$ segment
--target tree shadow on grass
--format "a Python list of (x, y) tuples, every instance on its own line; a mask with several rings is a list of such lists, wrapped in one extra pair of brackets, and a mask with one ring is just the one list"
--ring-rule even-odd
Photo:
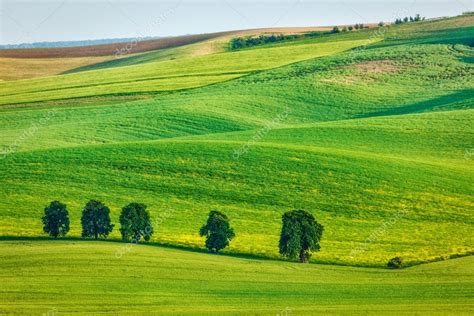
[(474, 108), (474, 104), (472, 100), (474, 96), (474, 89), (465, 89), (433, 99), (408, 105), (397, 108), (369, 113), (358, 116), (357, 118), (366, 118), (371, 117), (386, 116), (410, 114), (428, 112), (438, 110), (454, 110)]
[[(216, 254), (210, 252), (203, 248), (180, 245), (175, 245), (157, 242), (143, 242), (138, 245), (170, 249), (195, 253), (199, 253), (216, 256), (222, 256), (242, 259), (256, 261), (274, 261), (290, 263), (294, 263), (295, 267), (301, 265), (300, 263), (280, 257), (272, 257), (261, 255), (236, 252), (229, 251)], [(106, 242), (120, 244), (130, 244), (130, 241), (125, 241), (117, 239), (100, 239), (96, 240), (92, 239), (86, 239), (79, 237), (65, 237), (56, 239), (45, 236), (0, 236), (0, 242), (3, 241), (78, 241), (101, 242)], [(404, 269), (424, 264), (470, 256), (474, 255), (474, 252), (468, 252), (464, 254), (454, 254), (447, 257), (440, 257), (429, 260), (421, 261), (415, 261), (407, 263), (404, 267)], [(386, 266), (364, 264), (360, 265), (354, 264), (346, 264), (338, 262), (325, 262), (314, 260), (310, 264), (315, 264), (329, 266), (341, 266), (359, 268), (382, 269), (387, 270)]]
[[(270, 260), (287, 261), (282, 258), (263, 256), (265, 255), (251, 254), (232, 251), (227, 251), (216, 254), (209, 251), (203, 248), (181, 245), (172, 244), (157, 242), (141, 242), (137, 245), (143, 246), (147, 246), (163, 248), (198, 253), (220, 256), (236, 257), (237, 258), (253, 260)], [(74, 237), (64, 237), (55, 239), (47, 236), (0, 236), (0, 242), (3, 241), (78, 241), (101, 242), (105, 242), (121, 244), (130, 244), (133, 242), (117, 239), (99, 239), (97, 240), (88, 238)]]

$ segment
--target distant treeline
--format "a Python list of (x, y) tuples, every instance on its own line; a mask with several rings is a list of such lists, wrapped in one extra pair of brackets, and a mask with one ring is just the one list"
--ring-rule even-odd
[(10, 49), (33, 48), (50, 48), (73, 47), (77, 47), (97, 45), (105, 44), (122, 43), (128, 42), (133, 40), (136, 41), (142, 41), (146, 40), (155, 39), (159, 37), (141, 37), (139, 38), (126, 38), (104, 39), (91, 40), (73, 41), (67, 41), (45, 42), (24, 43), (18, 44), (14, 44), (0, 45), (0, 49)]
[[(350, 32), (364, 29), (369, 27), (361, 23), (353, 25), (340, 27), (334, 26), (332, 30), (328, 31), (315, 31), (298, 34), (285, 35), (283, 34), (278, 34), (254, 36), (238, 37), (232, 39), (229, 44), (229, 49), (234, 50), (261, 45), (286, 41), (290, 41), (298, 39), (315, 37), (343, 32)], [(394, 24), (399, 24), (411, 22), (416, 22), (425, 20), (425, 17), (421, 17), (419, 13), (413, 17), (397, 18)], [(384, 27), (386, 23), (382, 22), (378, 22), (378, 27)], [(471, 12), (467, 12), (463, 14), (471, 14)]]
[(316, 31), (308, 32), (300, 34), (293, 34), (289, 35), (279, 34), (266, 35), (254, 36), (241, 37), (233, 38), (230, 42), (230, 49), (233, 50), (255, 46), (260, 45), (279, 42), (296, 40), (297, 39), (317, 37), (320, 36), (334, 33), (334, 30), (324, 32), (322, 31)]
[(368, 27), (363, 24), (356, 24), (353, 26), (345, 27), (341, 29), (336, 25), (332, 30), (328, 31), (314, 31), (298, 34), (293, 34), (289, 35), (279, 34), (252, 36), (241, 37), (233, 38), (230, 42), (229, 46), (230, 50), (234, 50), (261, 45), (279, 42), (297, 40), (295, 39), (311, 38), (326, 35), (349, 31), (363, 29)]
[(415, 17), (409, 16), (411, 17), (398, 18), (395, 20), (394, 24), (401, 24), (411, 22), (416, 22), (420, 21), (425, 20), (425, 17), (421, 17), (420, 14), (416, 14)]
[(276, 34), (268, 35), (253, 36), (241, 37), (233, 38), (230, 42), (230, 49), (233, 50), (238, 49), (260, 45), (271, 43), (286, 41), (289, 41), (306, 37), (314, 37), (326, 32), (309, 32), (311, 33), (298, 34), (286, 35), (282, 34), (274, 35)]

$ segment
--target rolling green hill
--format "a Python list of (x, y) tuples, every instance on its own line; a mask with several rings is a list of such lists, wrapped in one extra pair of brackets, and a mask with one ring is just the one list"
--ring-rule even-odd
[(421, 314), (426, 315), (469, 315), (472, 311), (474, 283), (472, 271), (473, 259), (469, 257), (415, 267), (400, 271), (318, 265), (299, 265), (291, 263), (211, 255), (142, 245), (133, 246), (121, 256), (115, 256), (127, 244), (98, 242), (48, 241), (37, 240), (32, 242), (22, 241), (1, 241), (0, 246), (0, 258), (2, 265), (0, 272), (0, 313), (38, 314), (94, 314), (137, 315), (145, 313), (211, 315), (231, 314), (276, 315), (352, 314), (379, 315)]
[(5, 104), (63, 99), (69, 98), (134, 93), (169, 91), (193, 88), (236, 78), (253, 71), (268, 69), (303, 60), (338, 53), (370, 42), (366, 39), (304, 44), (296, 43), (292, 46), (242, 51), (208, 55), (182, 59), (141, 64), (116, 68), (104, 69), (43, 78), (9, 82), (0, 85), (0, 95), (2, 99), (0, 105)]
[[(49, 77), (0, 83), (0, 144), (4, 150), (0, 162), (0, 236), (38, 236), (43, 233), (40, 220), (44, 205), (57, 198), (68, 205), (72, 222), (71, 236), (80, 236), (80, 211), (87, 199), (98, 198), (111, 207), (113, 220), (117, 222), (120, 207), (133, 200), (148, 204), (153, 218), (167, 217), (155, 230), (153, 241), (196, 248), (204, 244), (197, 232), (210, 209), (217, 208), (229, 215), (238, 236), (226, 251), (276, 258), (281, 215), (287, 210), (301, 208), (311, 211), (326, 228), (321, 251), (313, 259), (318, 262), (382, 267), (392, 257), (401, 254), (409, 265), (472, 253), (473, 175), (473, 104), (474, 53), (470, 40), (474, 34), (472, 15), (453, 18), (329, 35), (256, 47), (233, 52), (217, 51), (208, 55), (176, 54), (175, 60), (161, 60), (159, 55), (190, 49), (186, 47), (148, 53), (157, 55), (125, 66), (98, 64), (94, 70)], [(117, 229), (111, 237), (120, 237)]]
[[(327, 228), (322, 252), (317, 255), (317, 261), (372, 265), (383, 265), (393, 254), (402, 254), (407, 260), (415, 262), (434, 259), (440, 255), (462, 254), (471, 251), (472, 204), (472, 162), (465, 159), (463, 146), (472, 142), (472, 111), (462, 110), (402, 117), (368, 119), (319, 124), (312, 127), (273, 129), (263, 140), (237, 159), (232, 156), (254, 135), (250, 132), (201, 137), (181, 138), (159, 141), (97, 145), (33, 151), (12, 155), (3, 169), (5, 196), (17, 196), (3, 214), (1, 225), (6, 231), (34, 236), (41, 234), (41, 227), (38, 222), (44, 202), (60, 197), (72, 208), (73, 234), (80, 235), (79, 221), (81, 204), (94, 196), (108, 202), (117, 222), (119, 208), (131, 200), (139, 200), (149, 205), (155, 218), (171, 212), (170, 216), (157, 227), (154, 240), (196, 246), (203, 244), (197, 233), (210, 207), (222, 209), (232, 217), (237, 236), (229, 251), (252, 253), (276, 257), (281, 213), (291, 208), (306, 208), (312, 210)], [(403, 208), (408, 212), (375, 242), (365, 245), (364, 241), (381, 225), (397, 216)], [(365, 251), (354, 256), (351, 251), (355, 247), (365, 247)], [(8, 223), (20, 224), (22, 229), (18, 231)], [(16, 200), (22, 200), (23, 204), (14, 206)]]
[[(65, 74), (0, 83), (0, 314), (141, 314), (153, 312), (164, 314), (351, 314), (441, 314), (470, 315), (473, 311), (474, 273), (473, 269), (474, 181), (474, 25), (473, 15), (304, 38), (232, 51), (224, 49), (231, 36), (137, 54), (121, 59), (69, 67)], [(277, 252), (282, 213), (294, 209), (308, 209), (325, 228), (320, 251), (312, 256), (309, 266), (283, 261)], [(147, 203), (155, 227), (149, 246), (119, 243), (119, 209), (130, 202)], [(108, 204), (115, 227), (109, 242), (81, 240), (80, 216), (83, 205), (92, 198)], [(222, 256), (203, 253), (204, 240), (197, 234), (211, 208), (227, 213), (236, 235)], [(66, 240), (48, 240), (42, 231), (41, 218), (45, 206), (54, 199), (67, 203), (72, 227)], [(402, 256), (406, 269), (395, 271), (383, 269), (394, 256)]]

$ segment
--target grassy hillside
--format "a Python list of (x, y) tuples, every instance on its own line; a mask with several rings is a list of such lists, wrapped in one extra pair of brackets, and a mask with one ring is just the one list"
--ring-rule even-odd
[(208, 42), (215, 42), (211, 39), (223, 38), (237, 32), (224, 32), (218, 33), (182, 36), (142, 41), (139, 42), (131, 39), (126, 42), (120, 42), (108, 44), (74, 47), (50, 48), (20, 49), (0, 49), (0, 67), (2, 71), (0, 75), (0, 80), (16, 80), (50, 76), (95, 69), (128, 65), (150, 61), (156, 61), (169, 57), (174, 59), (185, 55), (197, 50)]
[(46, 48), (20, 49), (6, 49), (0, 50), (0, 57), (11, 58), (56, 58), (79, 57), (108, 56), (114, 56), (116, 52), (126, 48), (128, 43), (133, 49), (133, 53), (138, 53), (175, 47), (194, 43), (222, 36), (234, 33), (232, 32), (219, 32), (217, 33), (199, 34), (170, 37), (147, 40), (131, 43), (131, 41), (127, 43), (122, 42), (106, 44), (74, 47)]
[(334, 54), (368, 43), (368, 40), (348, 40), (319, 43), (315, 42), (308, 44), (295, 43), (295, 45), (289, 46), (200, 56), (191, 59), (173, 60), (85, 72), (52, 77), (1, 83), (0, 88), (1, 104), (8, 104), (102, 95), (127, 94), (141, 92), (153, 92), (178, 90), (208, 85), (217, 82), (233, 79), (253, 71), (269, 69), (307, 59)]
[[(252, 132), (222, 135), (154, 142), (144, 142), (34, 151), (10, 156), (2, 171), (6, 208), (0, 223), (5, 232), (35, 236), (41, 234), (39, 219), (44, 201), (60, 198), (70, 205), (73, 235), (80, 236), (80, 207), (88, 198), (97, 197), (111, 204), (113, 217), (117, 221), (120, 207), (133, 200), (139, 200), (148, 204), (154, 217), (159, 218), (171, 210), (171, 215), (156, 228), (155, 241), (200, 246), (202, 242), (197, 233), (210, 207), (224, 210), (232, 219), (237, 235), (229, 250), (236, 252), (248, 252), (276, 257), (281, 213), (292, 208), (311, 209), (327, 228), (322, 251), (316, 257), (316, 261), (373, 265), (384, 265), (390, 257), (400, 253), (410, 262), (431, 260), (441, 255), (462, 254), (471, 250), (472, 237), (469, 233), (472, 225), (472, 162), (464, 159), (464, 145), (472, 143), (472, 111), (459, 111), (390, 119), (367, 119), (353, 124), (345, 122), (292, 129), (279, 129), (269, 132), (263, 141), (249, 148), (249, 152), (234, 160), (234, 154), (253, 136)], [(381, 225), (400, 214), (406, 208), (406, 213), (377, 240), (368, 244), (364, 241)], [(355, 255), (350, 251), (355, 247), (364, 247), (364, 251)], [(427, 124), (427, 120), (436, 121), (436, 125)]]
[(92, 64), (68, 70), (64, 73), (72, 73), (100, 69), (127, 66), (159, 61), (180, 59), (219, 53), (227, 51), (229, 47), (229, 42), (232, 38), (240, 36), (255, 36), (267, 34), (299, 34), (307, 32), (313, 32), (317, 31), (321, 32), (331, 30), (327, 27), (292, 27), (288, 28), (284, 28), (254, 29), (230, 32), (225, 33), (218, 36), (195, 43), (178, 46), (169, 48), (154, 50), (145, 53), (133, 54), (116, 59)]
[[(115, 222), (122, 206), (132, 200), (148, 204), (153, 218), (167, 217), (155, 230), (153, 241), (195, 247), (203, 246), (197, 231), (211, 208), (217, 208), (229, 215), (238, 235), (227, 251), (276, 257), (281, 214), (289, 209), (302, 208), (311, 211), (326, 227), (321, 250), (313, 259), (317, 262), (384, 267), (389, 258), (400, 254), (410, 264), (472, 253), (473, 161), (469, 153), (474, 146), (473, 129), (474, 51), (467, 40), (473, 35), (471, 16), (389, 27), (383, 36), (373, 30), (333, 35), (242, 50), (163, 61), (142, 61), (128, 66), (95, 70), (40, 79), (14, 81), (0, 84), (0, 143), (3, 147), (3, 158), (0, 162), (0, 235), (42, 235), (40, 217), (46, 203), (56, 198), (68, 204), (72, 222), (71, 236), (80, 236), (80, 209), (88, 199), (97, 198), (109, 205)], [(425, 41), (426, 32), (435, 37), (439, 33), (438, 42)], [(119, 238), (117, 229), (110, 237)]]
[(411, 268), (403, 271), (393, 271), (376, 269), (307, 265), (218, 256), (147, 246), (131, 246), (130, 251), (117, 258), (117, 251), (128, 244), (95, 242), (41, 241), (1, 241), (0, 246), (0, 283), (0, 312), (7, 314), (11, 312), (25, 314), (55, 312), (59, 314), (102, 313), (130, 315), (154, 312), (162, 314), (257, 314), (274, 315), (287, 313), (291, 315), (338, 314), (390, 315), (411, 314), (445, 314), (467, 315), (472, 312), (474, 281), (472, 272), (473, 258), (465, 258)]
[(53, 48), (49, 49), (16, 49), (0, 50), (0, 67), (2, 71), (0, 75), (0, 80), (12, 80), (27, 79), (109, 68), (128, 66), (152, 62), (188, 58), (225, 52), (228, 48), (230, 39), (236, 36), (257, 36), (261, 34), (298, 34), (313, 31), (328, 31), (328, 27), (296, 27), (294, 28), (278, 28), (247, 30), (165, 38), (137, 42), (131, 38), (128, 42), (120, 42), (104, 45), (96, 45), (81, 47)]
[(106, 104), (100, 99), (85, 99), (33, 104), (34, 108), (1, 107), (0, 126), (0, 144), (8, 146), (15, 137), (34, 122), (38, 122), (53, 109), (55, 118), (47, 122), (47, 128), (40, 130), (41, 136), (24, 139), (18, 151), (76, 145), (149, 140), (173, 137), (261, 128), (285, 111), (286, 107), (290, 108), (288, 115), (280, 124), (291, 126), (316, 122), (421, 112), (472, 108), (471, 96), (473, 87), (471, 82), (473, 67), (464, 59), (474, 55), (466, 45), (464, 53), (453, 51), (442, 45), (421, 45), (417, 47), (395, 47), (366, 50), (353, 53), (314, 59), (244, 77), (240, 79), (199, 89), (165, 95), (149, 100), (124, 103), (113, 99)]

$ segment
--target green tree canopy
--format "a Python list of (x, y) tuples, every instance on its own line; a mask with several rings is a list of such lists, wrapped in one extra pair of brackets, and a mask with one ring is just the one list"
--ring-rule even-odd
[(398, 269), (402, 268), (403, 264), (403, 262), (402, 258), (397, 256), (389, 260), (388, 264), (387, 262), (387, 267), (391, 268), (392, 269)]
[(106, 239), (110, 232), (112, 232), (114, 226), (111, 222), (110, 217), (110, 212), (109, 208), (99, 201), (94, 200), (90, 200), (85, 206), (82, 212), (81, 222), (82, 226), (82, 237), (93, 237), (97, 240), (100, 235)]
[(123, 240), (131, 240), (138, 242), (143, 237), (144, 241), (149, 241), (153, 233), (153, 228), (149, 213), (146, 209), (147, 207), (146, 205), (138, 203), (131, 203), (123, 208), (119, 219), (121, 226), (120, 230)]
[(206, 248), (213, 252), (217, 252), (222, 249), (229, 245), (229, 243), (235, 236), (234, 232), (230, 225), (228, 217), (224, 214), (216, 210), (212, 210), (209, 214), (206, 224), (201, 227), (200, 232), (200, 236), (206, 236)]
[(66, 205), (58, 201), (52, 201), (44, 210), (44, 216), (42, 217), (43, 227), (43, 231), (56, 239), (59, 236), (64, 236), (68, 233), (70, 224), (69, 217)]
[(312, 252), (321, 250), (319, 244), (323, 231), (323, 226), (316, 221), (313, 215), (303, 210), (294, 210), (285, 213), (282, 217), (283, 224), (279, 244), (279, 248), (280, 254), (288, 257), (289, 258), (295, 258), (299, 257), (300, 263), (308, 262), (311, 256)]

